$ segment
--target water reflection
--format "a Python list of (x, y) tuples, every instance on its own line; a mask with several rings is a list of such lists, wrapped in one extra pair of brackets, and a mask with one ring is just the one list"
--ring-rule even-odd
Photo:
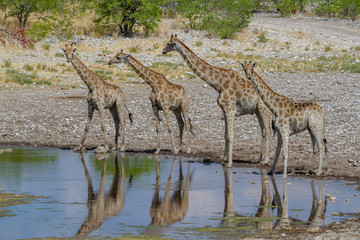
[[(318, 179), (319, 191), (319, 198), (315, 188), (315, 180), (310, 181), (312, 196), (312, 207), (307, 221), (305, 222), (293, 217), (289, 217), (288, 196), (288, 184), (287, 179), (282, 179), (283, 189), (283, 193), (281, 197), (274, 177), (268, 175), (266, 170), (261, 170), (261, 195), (257, 210), (254, 216), (250, 217), (238, 214), (234, 211), (233, 186), (232, 176), (233, 172), (232, 168), (223, 167), (225, 188), (224, 189), (224, 209), (222, 221), (219, 226), (224, 227), (239, 227), (250, 226), (255, 222), (255, 228), (263, 230), (275, 229), (277, 230), (290, 228), (294, 224), (302, 223), (303, 225), (320, 226), (324, 224), (326, 208), (326, 202), (323, 194), (322, 181)], [(271, 182), (273, 193), (272, 197), (270, 182)]]
[[(147, 228), (143, 234), (147, 236), (160, 235), (165, 231), (165, 227), (177, 222), (183, 220), (188, 211), (189, 205), (189, 193), (191, 177), (190, 174), (190, 162), (187, 162), (187, 168), (185, 182), (184, 184), (184, 179), (182, 167), (182, 161), (181, 156), (176, 156), (173, 161), (171, 170), (167, 182), (164, 196), (161, 200), (160, 195), (160, 160), (157, 155), (157, 172), (156, 179), (155, 192), (153, 197), (150, 211), (151, 219), (151, 225)], [(177, 160), (179, 165), (178, 180), (175, 184), (175, 190), (171, 196), (171, 187), (173, 183), (173, 178), (175, 167)]]
[(88, 189), (88, 196), (87, 205), (89, 213), (87, 218), (78, 231), (77, 230), (76, 236), (86, 236), (90, 233), (95, 229), (99, 228), (108, 216), (114, 215), (118, 215), (121, 211), (124, 205), (125, 197), (124, 193), (125, 179), (124, 155), (121, 153), (121, 173), (120, 175), (118, 155), (115, 151), (114, 155), (115, 161), (115, 171), (111, 188), (108, 194), (105, 194), (106, 173), (107, 163), (110, 156), (95, 156), (99, 159), (104, 159), (104, 163), (103, 168), (101, 175), (100, 185), (99, 192), (96, 194), (94, 190), (89, 172), (85, 163), (84, 158), (82, 152), (80, 155), (81, 160), (84, 170), (87, 181)]
[(322, 180), (318, 180), (319, 188), (319, 199), (317, 196), (315, 188), (314, 179), (310, 181), (312, 193), (313, 196), (312, 207), (310, 215), (308, 219), (309, 225), (316, 226), (320, 226), (324, 224), (325, 224), (326, 202), (327, 204), (326, 200), (324, 201), (323, 202), (324, 195), (323, 197)]
[[(270, 189), (269, 176), (266, 171), (266, 170), (262, 169), (261, 172), (261, 195), (258, 209), (255, 215), (255, 217), (260, 218), (269, 218), (270, 216), (270, 207), (272, 200), (270, 193)], [(256, 227), (260, 229), (272, 229), (272, 223), (269, 221), (259, 221), (261, 222), (256, 222)], [(276, 190), (277, 195), (275, 194), (276, 198), (277, 197), (279, 196), (277, 191)], [(280, 202), (280, 207), (281, 205), (281, 200)]]
[(232, 168), (227, 167), (223, 165), (224, 179), (225, 184), (224, 195), (224, 207), (223, 218), (220, 224), (220, 226), (228, 226), (235, 227), (235, 224), (232, 219), (235, 215), (234, 209), (233, 194), (233, 187), (232, 172)]

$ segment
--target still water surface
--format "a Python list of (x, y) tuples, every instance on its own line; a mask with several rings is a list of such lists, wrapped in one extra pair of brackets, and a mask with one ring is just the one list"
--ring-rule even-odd
[[(169, 237), (175, 239), (207, 239), (223, 237), (230, 238), (240, 235), (259, 233), (267, 229), (279, 229), (283, 227), (310, 226), (321, 226), (336, 221), (340, 221), (357, 214), (360, 207), (358, 191), (343, 181), (315, 180), (288, 177), (287, 181), (282, 180), (282, 175), (269, 176), (259, 169), (235, 168), (224, 168), (219, 164), (203, 164), (185, 157), (161, 156), (142, 154), (131, 155), (117, 154), (109, 154), (105, 160), (97, 160), (92, 152), (81, 154), (66, 150), (51, 149), (16, 148), (13, 152), (0, 154), (0, 192), (10, 192), (18, 194), (28, 194), (46, 197), (29, 204), (16, 205), (8, 208), (13, 214), (9, 216), (0, 217), (0, 239), (7, 239), (84, 236), (101, 238), (146, 235)], [(324, 198), (327, 193), (338, 199), (333, 203)], [(333, 216), (337, 212), (348, 213), (343, 216)]]

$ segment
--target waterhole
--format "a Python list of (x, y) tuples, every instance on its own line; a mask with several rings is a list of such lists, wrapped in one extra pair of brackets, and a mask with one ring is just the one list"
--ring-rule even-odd
[[(349, 182), (332, 180), (318, 180), (295, 177), (289, 177), (284, 181), (281, 175), (268, 176), (262, 169), (236, 168), (224, 168), (219, 164), (204, 164), (193, 158), (165, 155), (109, 153), (111, 154), (95, 156), (93, 152), (81, 154), (68, 150), (27, 148), (14, 148), (12, 152), (3, 152), (0, 156), (0, 239), (11, 239), (84, 236), (98, 238), (137, 236), (151, 236), (178, 239), (190, 239), (235, 238), (239, 236), (256, 234), (284, 228), (291, 228), (321, 226), (357, 215), (360, 207), (357, 185)], [(11, 204), (12, 198), (7, 196), (25, 196), (28, 201)]]

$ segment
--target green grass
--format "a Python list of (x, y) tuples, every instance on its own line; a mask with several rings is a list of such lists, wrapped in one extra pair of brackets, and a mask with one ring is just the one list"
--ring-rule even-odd
[(52, 83), (50, 81), (46, 80), (39, 80), (41, 81), (37, 81), (36, 84), (39, 85), (51, 85)]
[(5, 208), (18, 205), (21, 204), (27, 204), (32, 203), (35, 201), (40, 201), (38, 200), (43, 199), (46, 197), (21, 194), (8, 193), (1, 191), (0, 192), (0, 218), (3, 217), (7, 217), (16, 215), (17, 211), (14, 213), (13, 211), (6, 209), (5, 211)]
[(258, 37), (257, 40), (258, 38), (258, 42), (263, 43), (265, 43), (270, 40), (267, 38), (266, 39), (266, 34), (265, 33), (261, 33)]
[(47, 43), (46, 43), (41, 46), (43, 50), (49, 51), (50, 49), (50, 45)]
[(113, 79), (112, 76), (109, 75), (113, 75), (113, 72), (109, 71), (105, 71), (101, 69), (102, 70), (95, 70), (94, 72), (99, 75), (105, 80), (111, 80)]
[(132, 53), (136, 53), (140, 51), (135, 47), (131, 47), (133, 48), (130, 48), (129, 52)]
[(27, 84), (32, 84), (35, 79), (39, 77), (35, 74), (33, 74), (21, 73), (16, 70), (7, 70), (6, 73), (6, 82), (13, 82), (18, 83), (22, 85)]
[(39, 70), (45, 70), (47, 66), (48, 65), (44, 64), (38, 63), (37, 68)]
[(57, 57), (63, 57), (66, 56), (62, 53), (58, 52), (54, 55)]
[(35, 69), (30, 65), (26, 64), (23, 66), (23, 70), (24, 69), (27, 71), (32, 71)]
[(112, 55), (113, 54), (110, 50), (104, 49), (106, 50), (102, 50), (101, 52), (106, 55)]
[(5, 60), (4, 63), (4, 67), (6, 68), (10, 68), (12, 64), (11, 61)]

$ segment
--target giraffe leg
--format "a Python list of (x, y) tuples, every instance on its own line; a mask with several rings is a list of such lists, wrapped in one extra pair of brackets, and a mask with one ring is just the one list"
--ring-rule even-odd
[[(123, 99), (119, 99), (118, 101), (117, 99), (117, 106), (116, 104), (117, 110), (118, 118), (120, 122), (121, 132), (121, 145), (120, 149), (121, 151), (125, 151), (125, 129), (126, 125), (125, 116), (125, 104)], [(117, 148), (117, 145), (116, 146)]]
[(223, 158), (221, 162), (223, 164), (225, 164), (226, 161), (228, 161), (229, 151), (229, 144), (228, 131), (228, 127), (227, 116), (224, 111), (225, 127), (225, 145)]
[(227, 117), (228, 133), (228, 142), (229, 140), (228, 147), (228, 162), (227, 167), (232, 167), (232, 163), (233, 161), (232, 157), (233, 141), (233, 129), (235, 116), (235, 112), (231, 111), (228, 115)]
[(105, 121), (105, 110), (102, 104), (98, 104), (98, 109), (100, 117), (101, 122), (101, 126), (103, 133), (104, 137), (104, 141), (105, 149), (108, 150), (109, 148), (107, 135)]
[(266, 164), (268, 164), (269, 160), (269, 145), (271, 126), (271, 115), (264, 112), (264, 110), (260, 109), (259, 108), (259, 112), (255, 113), (258, 119), (261, 130), (262, 137), (261, 152), (260, 156), (257, 163)]
[(112, 148), (113, 151), (116, 151), (117, 149), (118, 143), (119, 127), (120, 127), (119, 124), (119, 120), (120, 122), (118, 115), (118, 113), (116, 107), (112, 107), (111, 109), (110, 107), (110, 111), (112, 115), (114, 121), (115, 127), (115, 140), (114, 144)]
[(281, 154), (282, 142), (283, 144), (282, 139), (282, 137), (280, 133), (280, 131), (278, 131), (278, 140), (277, 147), (276, 151), (275, 156), (272, 167), (271, 168), (268, 172), (269, 175), (272, 175), (274, 171), (276, 164), (279, 158), (280, 152)]
[(318, 173), (315, 175), (320, 176), (322, 173), (322, 164), (323, 158), (325, 154), (325, 143), (323, 141), (323, 135), (320, 130), (316, 135), (315, 133), (316, 145), (317, 146), (319, 153), (319, 166)]
[(178, 153), (178, 149), (176, 148), (174, 139), (173, 134), (173, 129), (171, 123), (169, 107), (167, 106), (163, 106), (163, 108), (165, 115), (168, 127), (168, 130), (170, 135), (173, 148), (173, 153), (176, 154)]
[(85, 128), (80, 145), (79, 144), (78, 150), (81, 151), (85, 150), (84, 145), (85, 140), (90, 127), (91, 122), (93, 117), (94, 108), (92, 107), (90, 103), (88, 103), (88, 115), (87, 122)]
[(185, 125), (187, 133), (188, 140), (188, 144), (186, 153), (190, 154), (191, 150), (191, 138), (190, 134), (191, 134), (190, 128), (191, 130), (190, 122), (189, 113), (188, 111), (184, 111), (183, 114), (185, 121)]
[(152, 108), (155, 116), (156, 124), (157, 140), (157, 148), (155, 152), (155, 154), (159, 154), (160, 150), (160, 121), (159, 110), (157, 106), (156, 105), (152, 105)]
[(288, 146), (289, 138), (289, 134), (284, 134), (283, 140), (284, 142), (284, 148), (283, 152), (284, 158), (284, 169), (283, 178), (287, 178), (287, 169), (288, 153)]
[(181, 104), (182, 113), (184, 118), (186, 131), (187, 131), (188, 143), (186, 154), (187, 153), (189, 154), (191, 151), (191, 135), (190, 137), (191, 131), (191, 125), (189, 115), (189, 102), (187, 94), (184, 94), (184, 98)]
[(313, 173), (314, 164), (316, 159), (316, 156), (318, 152), (317, 143), (316, 139), (312, 131), (311, 130), (310, 128), (309, 131), (309, 132), (311, 139), (313, 151), (312, 159), (310, 169), (308, 172), (309, 174)]
[(184, 123), (184, 122), (181, 115), (181, 109), (179, 108), (173, 111), (173, 112), (177, 120), (179, 127), (179, 140), (180, 138), (179, 145), (179, 152), (181, 149), (182, 141), (183, 137)]

